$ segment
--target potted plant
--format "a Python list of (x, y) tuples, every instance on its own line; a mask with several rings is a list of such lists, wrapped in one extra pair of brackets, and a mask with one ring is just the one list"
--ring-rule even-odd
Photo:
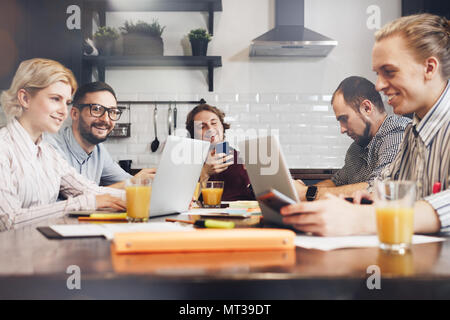
[(192, 55), (195, 56), (206, 56), (207, 52), (208, 44), (211, 39), (211, 35), (205, 29), (201, 28), (197, 29), (192, 29), (188, 35), (191, 45), (192, 49)]
[(165, 28), (166, 27), (159, 24), (158, 20), (154, 19), (151, 24), (141, 21), (135, 23), (126, 21), (123, 27), (120, 28), (123, 36), (124, 55), (141, 55), (158, 56), (163, 55), (163, 41), (161, 36)]
[(97, 48), (98, 49), (100, 54), (108, 56), (112, 54), (114, 43), (119, 37), (119, 34), (115, 28), (114, 28), (103, 26), (98, 29), (95, 33), (93, 37)]
[(97, 48), (102, 55), (111, 55), (113, 50), (114, 42), (119, 38), (119, 34), (115, 28), (108, 27), (104, 26), (105, 27), (100, 27), (95, 33), (93, 37)]

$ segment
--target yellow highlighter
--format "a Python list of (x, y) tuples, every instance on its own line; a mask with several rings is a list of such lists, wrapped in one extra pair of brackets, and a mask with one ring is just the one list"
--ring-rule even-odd
[(222, 221), (215, 220), (211, 219), (206, 219), (204, 220), (198, 220), (194, 222), (194, 226), (200, 228), (214, 228), (227, 229), (231, 229), (235, 226), (234, 222)]

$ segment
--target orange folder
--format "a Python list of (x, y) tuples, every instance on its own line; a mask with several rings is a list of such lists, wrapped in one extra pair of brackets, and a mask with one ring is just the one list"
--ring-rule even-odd
[(221, 229), (202, 229), (190, 231), (148, 232), (116, 233), (114, 239), (116, 253), (170, 252), (197, 252), (220, 251), (240, 251), (275, 250), (283, 250), (295, 248), (295, 234), (292, 230), (278, 229), (269, 229), (246, 228), (229, 230)]
[(112, 264), (115, 272), (123, 274), (145, 274), (155, 272), (159, 274), (172, 274), (201, 273), (205, 271), (220, 271), (231, 270), (234, 272), (237, 270), (243, 270), (273, 267), (274, 268), (284, 268), (293, 267), (296, 262), (296, 252), (292, 249), (284, 250), (252, 251), (244, 251), (200, 252), (178, 253), (158, 253), (136, 254), (118, 254), (113, 244), (111, 250)]

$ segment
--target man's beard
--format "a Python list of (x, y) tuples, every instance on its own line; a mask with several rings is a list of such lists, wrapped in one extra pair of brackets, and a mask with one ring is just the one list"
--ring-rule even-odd
[(362, 147), (366, 147), (370, 142), (372, 138), (370, 135), (371, 124), (369, 122), (365, 121), (366, 126), (362, 135), (356, 137), (355, 141), (358, 145)]
[(81, 137), (91, 144), (96, 145), (106, 140), (108, 135), (107, 135), (103, 138), (96, 137), (90, 130), (90, 128), (94, 126), (94, 124), (100, 125), (101, 126), (105, 126), (109, 131), (112, 127), (106, 123), (102, 121), (96, 122), (97, 123), (92, 123), (90, 127), (84, 121), (80, 116), (80, 121), (78, 127)]

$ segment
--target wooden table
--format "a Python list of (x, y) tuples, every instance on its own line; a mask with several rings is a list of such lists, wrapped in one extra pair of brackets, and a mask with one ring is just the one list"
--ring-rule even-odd
[[(47, 240), (35, 227), (59, 223), (76, 223), (76, 219), (65, 217), (39, 222), (19, 229), (0, 233), (0, 299), (150, 299), (356, 299), (403, 298), (450, 299), (450, 241), (413, 246), (411, 252), (404, 256), (387, 256), (376, 248), (348, 249), (325, 252), (300, 248), (286, 252), (215, 253), (117, 255), (111, 249), (111, 243), (101, 238), (58, 240)], [(380, 266), (382, 277), (380, 283), (381, 289), (368, 289), (367, 282), (373, 271), (368, 272), (368, 267), (373, 265)], [(81, 274), (81, 290), (67, 288), (68, 279), (74, 273), (67, 273), (68, 266), (78, 266)]]

